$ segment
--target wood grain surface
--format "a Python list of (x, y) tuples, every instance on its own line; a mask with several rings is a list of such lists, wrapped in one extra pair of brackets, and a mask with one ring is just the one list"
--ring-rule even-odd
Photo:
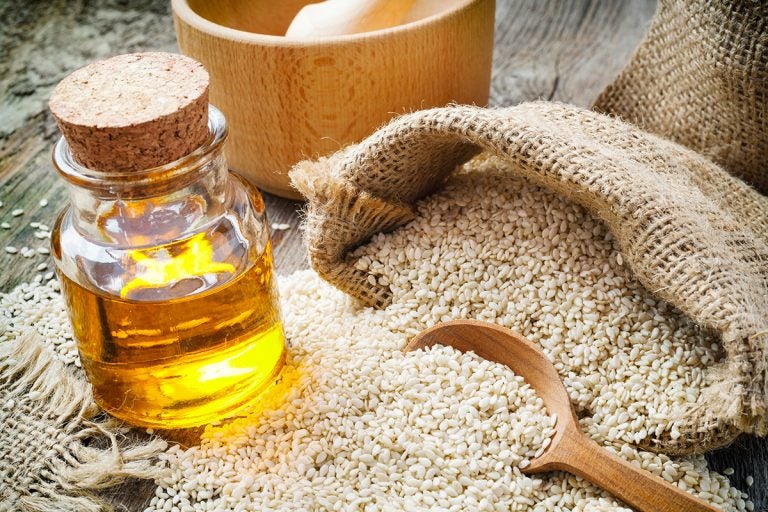
[[(0, 0), (0, 202), (0, 222), (8, 222), (10, 229), (0, 228), (0, 291), (8, 291), (21, 282), (35, 278), (37, 265), (48, 260), (43, 254), (27, 258), (6, 253), (3, 247), (47, 246), (47, 240), (35, 238), (30, 222), (42, 222), (50, 226), (66, 201), (64, 185), (55, 174), (50, 163), (50, 151), (57, 135), (54, 123), (46, 111), (46, 101), (56, 83), (68, 73), (94, 60), (122, 53), (151, 50), (177, 51), (168, 2), (159, 0)], [(494, 64), (490, 103), (494, 105), (507, 105), (533, 99), (549, 99), (587, 106), (627, 61), (644, 32), (656, 4), (650, 0), (497, 0)], [(768, 510), (768, 441), (745, 436), (728, 448), (706, 455), (713, 469), (733, 468), (732, 483), (749, 493), (757, 511)], [(289, 224), (291, 229), (273, 232), (277, 272), (287, 274), (308, 267), (299, 231), (301, 204), (264, 194), (271, 222)], [(151, 482), (130, 482), (106, 494), (122, 510), (141, 511), (154, 492)], [(181, 431), (166, 434), (184, 443), (194, 443), (196, 431)], [(19, 207), (25, 211), (20, 217), (12, 217), (11, 211)], [(748, 489), (745, 482), (751, 474), (755, 484)], [(48, 199), (48, 206), (39, 206), (42, 198)]]

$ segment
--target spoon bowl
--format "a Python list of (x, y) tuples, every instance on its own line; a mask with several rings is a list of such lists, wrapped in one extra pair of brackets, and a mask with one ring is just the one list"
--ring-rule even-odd
[(617, 497), (640, 512), (715, 512), (719, 509), (614, 455), (583, 434), (566, 389), (553, 365), (539, 348), (519, 334), (494, 324), (471, 320), (460, 320), (439, 324), (418, 334), (405, 348), (405, 352), (426, 348), (438, 344), (452, 347), (462, 352), (473, 352), (480, 357), (506, 365), (529, 383), (543, 401), (550, 414), (556, 414), (557, 421), (551, 443), (541, 456), (532, 460), (523, 472), (529, 474), (547, 471), (561, 470), (582, 477)]

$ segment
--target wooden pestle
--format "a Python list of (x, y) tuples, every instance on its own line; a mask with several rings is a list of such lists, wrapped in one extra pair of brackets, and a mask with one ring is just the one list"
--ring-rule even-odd
[(335, 36), (372, 31), (392, 27), (403, 23), (407, 15), (419, 0), (327, 0), (323, 2), (304, 6), (294, 18), (285, 35), (290, 38), (305, 38)]

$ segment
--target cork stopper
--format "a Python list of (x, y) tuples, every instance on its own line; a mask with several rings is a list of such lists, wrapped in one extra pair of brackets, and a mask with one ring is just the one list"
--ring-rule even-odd
[(49, 103), (49, 107), (77, 162), (90, 169), (107, 172), (130, 172), (162, 165), (176, 160), (200, 147), (208, 137), (208, 95), (209, 75), (201, 63), (182, 55), (165, 53), (138, 53), (118, 56), (83, 67), (62, 80), (54, 90)]

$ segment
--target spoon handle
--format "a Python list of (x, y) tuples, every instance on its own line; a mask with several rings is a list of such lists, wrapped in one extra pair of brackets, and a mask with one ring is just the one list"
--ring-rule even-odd
[(572, 435), (568, 440), (566, 449), (557, 464), (558, 468), (583, 478), (614, 495), (639, 512), (721, 512), (721, 510), (674, 486), (645, 470), (641, 469), (614, 455), (590, 439), (582, 435)]

